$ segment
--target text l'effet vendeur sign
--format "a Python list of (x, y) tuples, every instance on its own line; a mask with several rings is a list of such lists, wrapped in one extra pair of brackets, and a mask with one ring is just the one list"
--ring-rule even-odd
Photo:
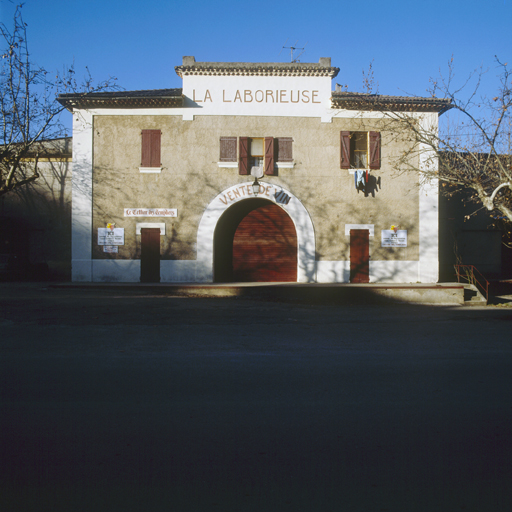
[(143, 207), (139, 208), (124, 208), (124, 216), (127, 217), (177, 217), (177, 209), (169, 208), (150, 208)]

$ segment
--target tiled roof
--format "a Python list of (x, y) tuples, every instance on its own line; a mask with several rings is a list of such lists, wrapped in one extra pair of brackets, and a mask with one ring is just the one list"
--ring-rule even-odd
[[(76, 108), (156, 108), (183, 107), (183, 97), (181, 88), (174, 89), (141, 90), (133, 91), (111, 91), (105, 92), (61, 94), (57, 99), (65, 107), (71, 111)], [(451, 108), (451, 101), (446, 99), (417, 97), (391, 96), (340, 91), (334, 91), (331, 97), (332, 108), (338, 108), (348, 110), (379, 111), (379, 110), (396, 111), (435, 112), (441, 114)], [(291, 77), (292, 68), (285, 68), (287, 73)], [(269, 73), (273, 73), (272, 69), (268, 67), (266, 69)], [(241, 71), (241, 68), (233, 67), (231, 69)], [(337, 69), (324, 67), (318, 69)], [(220, 72), (223, 68), (214, 68)], [(254, 66), (259, 66), (255, 62)]]
[(63, 106), (72, 111), (75, 108), (125, 108), (129, 107), (134, 108), (181, 107), (183, 103), (182, 88), (176, 88), (174, 89), (142, 90), (134, 91), (116, 91), (85, 93), (79, 93), (61, 94), (57, 99)]
[(259, 63), (237, 62), (196, 62), (194, 57), (183, 57), (183, 65), (175, 67), (176, 73), (181, 77), (189, 75), (224, 76), (228, 75), (245, 76), (304, 76), (327, 77), (333, 78), (339, 73), (339, 68), (331, 67), (331, 58), (321, 58), (318, 63)]
[(451, 100), (432, 97), (416, 97), (394, 96), (359, 93), (340, 91), (334, 91), (331, 98), (332, 108), (339, 108), (349, 110), (378, 111), (400, 111), (423, 112), (436, 112), (441, 114), (453, 107), (451, 105)]

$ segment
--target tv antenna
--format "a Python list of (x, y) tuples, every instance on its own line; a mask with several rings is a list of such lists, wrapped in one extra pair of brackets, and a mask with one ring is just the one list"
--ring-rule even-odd
[[(307, 41), (304, 47), (298, 47), (296, 46), (298, 42), (297, 40), (294, 45), (287, 47), (288, 46), (283, 46), (282, 49), (290, 49), (290, 62), (292, 63), (296, 63), (300, 62), (299, 58), (304, 52), (307, 45)], [(297, 50), (302, 50), (299, 54), (294, 57), (294, 51), (299, 51)], [(288, 42), (288, 38), (285, 44)], [(283, 51), (281, 50), (280, 54)]]

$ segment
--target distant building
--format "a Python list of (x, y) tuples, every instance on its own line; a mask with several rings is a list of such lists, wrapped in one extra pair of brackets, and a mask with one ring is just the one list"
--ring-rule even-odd
[(14, 190), (0, 197), (0, 273), (10, 278), (32, 278), (69, 279), (71, 274), (71, 186), (72, 164), (72, 138), (66, 138), (42, 141), (33, 146), (28, 154), (24, 156), (21, 163), (30, 174), (34, 165), (36, 152), (38, 155), (38, 172), (40, 176), (37, 180)]
[(471, 191), (459, 189), (451, 197), (440, 195), (440, 216), (439, 231), (440, 241), (439, 252), (441, 281), (453, 281), (455, 277), (455, 264), (473, 265), (480, 272), (489, 279), (503, 279), (512, 277), (512, 254), (510, 230), (510, 226), (494, 212), (490, 212), (484, 208), (479, 208), (474, 201), (470, 201)]
[[(77, 281), (102, 281), (223, 282), (236, 281), (363, 282), (411, 282), (434, 283), (438, 281), (438, 184), (422, 185), (416, 173), (396, 175), (390, 161), (401, 146), (385, 130), (381, 114), (367, 106), (372, 98), (332, 90), (331, 81), (339, 72), (326, 57), (315, 63), (230, 63), (198, 62), (187, 56), (176, 71), (183, 81), (183, 88), (159, 90), (60, 95), (59, 101), (73, 112), (73, 167), (72, 280)], [(436, 129), (439, 115), (447, 108), (446, 100), (379, 96), (379, 101), (393, 111), (404, 112)]]

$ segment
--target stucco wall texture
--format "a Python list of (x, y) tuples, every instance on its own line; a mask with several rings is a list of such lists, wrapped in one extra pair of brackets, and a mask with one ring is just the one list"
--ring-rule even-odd
[[(319, 118), (235, 116), (195, 116), (194, 121), (185, 121), (178, 115), (102, 115), (93, 117), (93, 233), (110, 221), (125, 229), (125, 245), (119, 247), (119, 254), (106, 254), (93, 239), (93, 259), (140, 259), (140, 236), (136, 236), (136, 222), (150, 222), (166, 223), (166, 235), (161, 237), (161, 259), (166, 260), (196, 260), (196, 241), (199, 222), (208, 204), (222, 191), (236, 184), (252, 180), (251, 176), (239, 176), (237, 168), (219, 166), (220, 136), (275, 137), (293, 137), (294, 167), (279, 169), (278, 176), (265, 176), (263, 180), (293, 193), (303, 204), (310, 216), (315, 230), (316, 260), (340, 261), (349, 259), (349, 236), (345, 235), (345, 224), (374, 224), (375, 236), (370, 238), (370, 260), (395, 260), (414, 261), (419, 259), (419, 177), (413, 173), (398, 174), (393, 166), (393, 157), (403, 148), (393, 135), (386, 131), (383, 121), (378, 119), (333, 118), (332, 123), (322, 123)], [(381, 131), (381, 168), (370, 172), (374, 179), (369, 194), (355, 190), (354, 175), (345, 169), (340, 169), (340, 134), (341, 130), (354, 131)], [(161, 174), (140, 173), (142, 129), (161, 129)], [(382, 248), (380, 241), (381, 230), (390, 228), (393, 223), (408, 232), (408, 246), (404, 248)], [(124, 218), (124, 208), (177, 208), (178, 218)]]

